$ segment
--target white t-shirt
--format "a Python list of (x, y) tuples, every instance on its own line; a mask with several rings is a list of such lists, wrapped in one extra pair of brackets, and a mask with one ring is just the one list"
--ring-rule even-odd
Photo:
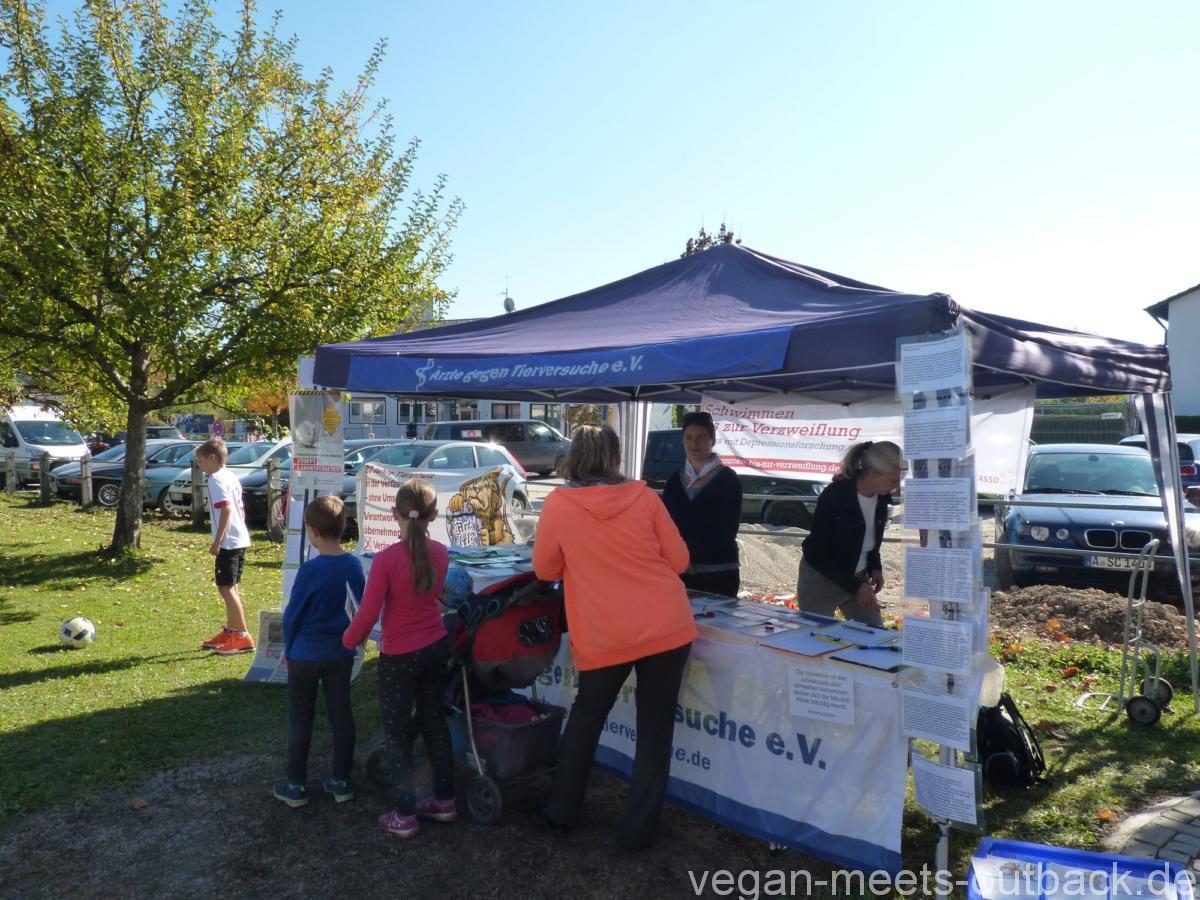
[(866, 569), (868, 553), (875, 549), (874, 520), (878, 497), (873, 495), (869, 497), (857, 494), (858, 501), (861, 509), (866, 527), (861, 551), (857, 566), (856, 573), (862, 572)]
[(230, 508), (229, 524), (225, 535), (220, 545), (221, 549), (236, 549), (249, 547), (251, 542), (245, 520), (240, 480), (227, 469), (223, 467), (208, 477), (208, 493), (210, 504), (210, 521), (212, 536), (216, 539), (222, 509)]

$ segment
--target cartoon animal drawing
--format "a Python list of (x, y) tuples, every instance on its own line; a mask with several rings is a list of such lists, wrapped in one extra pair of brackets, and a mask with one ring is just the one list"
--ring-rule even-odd
[(476, 478), (464, 482), (447, 504), (448, 532), (453, 546), (489, 546), (514, 543), (514, 535), (506, 512), (505, 489), (512, 477), (511, 473), (498, 468)]

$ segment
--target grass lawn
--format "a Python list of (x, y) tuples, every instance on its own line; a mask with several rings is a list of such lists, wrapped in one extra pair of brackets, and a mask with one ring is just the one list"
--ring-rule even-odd
[[(64, 503), (41, 509), (30, 496), (0, 497), (0, 820), (53, 805), (77, 805), (117, 785), (134, 783), (159, 770), (234, 751), (283, 755), (285, 743), (285, 694), (277, 687), (241, 683), (249, 657), (222, 658), (201, 650), (198, 643), (221, 626), (222, 608), (214, 589), (207, 537), (184, 524), (147, 517), (141, 553), (113, 563), (97, 555), (112, 531), (111, 512), (83, 512)], [(1096, 690), (1114, 687), (1120, 655), (1091, 645), (1006, 633), (998, 622), (994, 653), (1008, 666), (1008, 686), (1032, 724), (1039, 724), (1052, 773), (1045, 783), (1028, 790), (987, 791), (987, 831), (994, 835), (1095, 850), (1111, 822), (1161, 796), (1200, 787), (1200, 719), (1190, 714), (1184, 654), (1170, 656), (1165, 674), (1181, 692), (1173, 708), (1155, 728), (1137, 728), (1125, 719), (1077, 710), (1073, 703), (1088, 679)], [(257, 537), (248, 555), (243, 591), (252, 623), (260, 608), (276, 608), (282, 548)], [(905, 817), (905, 863), (914, 868), (932, 859), (934, 836), (929, 821), (911, 805)], [(58, 649), (57, 626), (74, 615), (86, 615), (98, 625), (98, 643), (81, 652)], [(364, 676), (356, 687), (355, 705), (361, 736), (378, 733), (374, 678)], [(976, 836), (954, 836), (952, 867), (963, 872)], [(325, 741), (324, 723), (318, 723), (317, 747)]]

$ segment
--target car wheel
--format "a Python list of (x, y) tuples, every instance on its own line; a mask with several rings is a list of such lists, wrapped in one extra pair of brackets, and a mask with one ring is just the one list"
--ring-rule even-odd
[(178, 506), (171, 498), (170, 493), (170, 488), (169, 486), (163, 490), (159, 498), (158, 509), (165, 515), (171, 517), (182, 517), (186, 515), (190, 512), (190, 508)]
[(524, 514), (529, 509), (529, 504), (527, 499), (522, 494), (514, 493), (510, 502), (511, 511), (515, 514), (520, 515)]
[(805, 505), (796, 502), (774, 501), (767, 503), (764, 507), (762, 520), (764, 524), (807, 529), (811, 529), (811, 517)]
[(113, 482), (102, 482), (96, 490), (96, 500), (99, 505), (103, 507), (110, 508), (117, 506), (120, 498), (120, 486)]
[(997, 548), (994, 552), (994, 567), (997, 591), (1006, 591), (1015, 587), (1015, 579), (1012, 564), (1011, 551)]

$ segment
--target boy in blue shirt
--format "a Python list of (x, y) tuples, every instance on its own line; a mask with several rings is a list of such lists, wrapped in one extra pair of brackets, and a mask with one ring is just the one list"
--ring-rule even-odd
[(273, 795), (294, 809), (307, 804), (307, 768), (318, 685), (322, 686), (333, 739), (332, 771), (322, 786), (339, 803), (354, 799), (350, 781), (356, 735), (350, 697), (354, 651), (343, 648), (342, 636), (357, 611), (364, 588), (364, 577), (358, 559), (342, 549), (340, 542), (346, 524), (343, 502), (336, 496), (320, 496), (305, 508), (304, 518), (308, 539), (319, 554), (301, 565), (282, 617), (288, 678), (289, 728), (287, 778), (274, 785)]

